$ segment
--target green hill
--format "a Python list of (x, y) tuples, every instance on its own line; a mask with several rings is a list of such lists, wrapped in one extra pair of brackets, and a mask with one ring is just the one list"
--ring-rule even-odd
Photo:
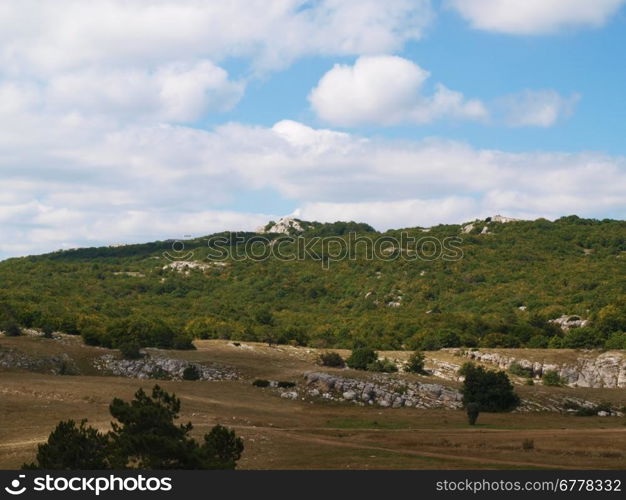
[[(473, 226), (443, 225), (428, 229), (414, 228), (377, 233), (367, 224), (345, 223), (323, 224), (300, 221), (302, 229), (289, 234), (224, 233), (182, 242), (163, 241), (127, 246), (78, 249), (0, 261), (0, 320), (6, 325), (14, 321), (23, 327), (44, 328), (83, 335), (88, 343), (117, 346), (130, 342), (165, 347), (188, 347), (190, 337), (254, 340), (349, 348), (362, 344), (384, 349), (412, 348), (434, 349), (447, 346), (528, 347), (597, 347), (626, 348), (626, 290), (626, 221), (594, 220), (568, 216), (552, 222), (546, 220), (506, 222), (474, 221)], [(549, 321), (566, 314), (589, 320), (587, 325), (564, 333), (559, 326)], [(367, 258), (370, 249), (377, 251), (377, 258)], [(257, 256), (243, 259), (244, 250)], [(340, 250), (351, 254), (336, 258)], [(278, 259), (276, 253), (290, 258)]]

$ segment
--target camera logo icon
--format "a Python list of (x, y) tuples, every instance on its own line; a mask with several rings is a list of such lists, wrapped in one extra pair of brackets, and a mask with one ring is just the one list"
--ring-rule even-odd
[(20, 480), (25, 478), (25, 475), (21, 474), (23, 475), (19, 475), (19, 478), (12, 481), (10, 486), (5, 487), (5, 491), (11, 495), (15, 496), (23, 494), (26, 490), (26, 487), (21, 487), (20, 489), (21, 484)]

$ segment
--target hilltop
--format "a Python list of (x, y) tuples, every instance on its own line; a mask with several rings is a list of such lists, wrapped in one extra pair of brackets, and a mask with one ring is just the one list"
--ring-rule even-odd
[[(388, 349), (433, 349), (458, 346), (513, 347), (626, 348), (626, 308), (626, 221), (596, 220), (570, 216), (555, 220), (518, 221), (502, 217), (451, 225), (377, 232), (367, 224), (348, 222), (326, 224), (290, 219), (268, 224), (260, 232), (222, 233), (180, 242), (164, 241), (114, 247), (86, 248), (0, 261), (0, 321), (15, 321), (23, 327), (45, 328), (72, 334), (82, 334), (89, 343), (116, 346), (129, 340), (160, 347), (190, 347), (190, 338), (218, 338), (352, 349), (356, 344)], [(286, 240), (291, 234), (311, 243), (312, 254), (299, 255), (296, 242)], [(380, 250), (372, 260), (364, 243), (352, 240), (351, 233), (368, 240)], [(279, 248), (295, 259), (276, 259), (268, 249)], [(339, 241), (352, 253), (346, 258), (335, 258)], [(407, 243), (407, 237), (424, 244), (420, 247)], [(228, 253), (215, 260), (216, 252), (226, 249)], [(251, 248), (261, 253), (250, 256)]]

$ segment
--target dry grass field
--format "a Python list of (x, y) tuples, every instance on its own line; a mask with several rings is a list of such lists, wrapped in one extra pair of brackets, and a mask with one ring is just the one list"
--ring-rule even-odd
[[(237, 347), (222, 341), (199, 341), (197, 351), (170, 352), (166, 355), (201, 362), (218, 363), (236, 368), (243, 378), (236, 381), (157, 381), (168, 390), (175, 392), (182, 402), (181, 421), (192, 421), (199, 436), (217, 422), (233, 428), (245, 439), (245, 451), (239, 467), (249, 469), (407, 469), (472, 468), (623, 468), (626, 464), (626, 417), (578, 417), (547, 412), (531, 413), (481, 414), (478, 425), (470, 427), (463, 411), (373, 408), (344, 403), (283, 399), (276, 390), (252, 387), (251, 381), (256, 378), (301, 382), (303, 371), (321, 369), (315, 363), (317, 353), (311, 349), (253, 344)], [(70, 339), (63, 341), (23, 338), (0, 338), (0, 349), (11, 347), (37, 356), (66, 352), (78, 363), (83, 374), (78, 376), (64, 376), (0, 368), (0, 468), (15, 468), (33, 458), (38, 443), (44, 440), (60, 419), (85, 419), (104, 430), (109, 427), (108, 403), (115, 397), (130, 398), (139, 387), (150, 389), (156, 381), (100, 376), (89, 370), (90, 360), (102, 354), (103, 350), (84, 346)], [(623, 406), (626, 402), (624, 389), (584, 389), (517, 386), (520, 396), (541, 398), (542, 394), (585, 397), (592, 391), (595, 399), (610, 401)], [(524, 450), (521, 443), (531, 439), (534, 448)], [(364, 376), (350, 371), (341, 371), (344, 376)]]

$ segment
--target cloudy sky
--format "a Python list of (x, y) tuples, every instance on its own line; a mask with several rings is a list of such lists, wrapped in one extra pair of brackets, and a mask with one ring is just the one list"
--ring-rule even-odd
[(358, 220), (382, 229), (470, 220), (497, 213), (522, 218), (578, 216), (625, 218), (626, 212), (626, 0), (229, 0), (1, 0), (0, 15), (0, 258), (74, 247), (204, 235), (221, 230), (252, 229), (272, 218), (292, 214), (311, 221)]

